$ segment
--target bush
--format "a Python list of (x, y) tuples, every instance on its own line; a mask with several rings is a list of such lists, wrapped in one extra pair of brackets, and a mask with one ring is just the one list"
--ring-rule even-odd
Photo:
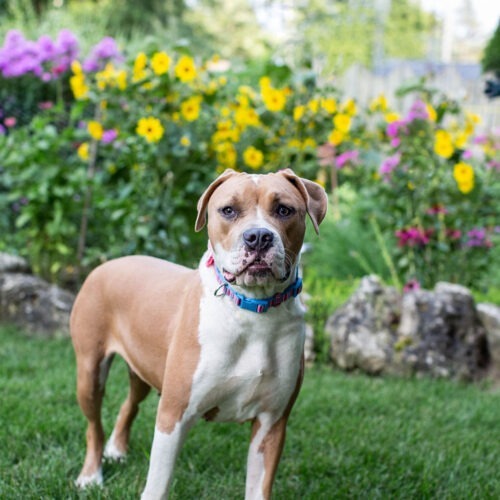
[[(57, 91), (57, 102), (38, 113), (26, 126), (5, 120), (0, 129), (0, 167), (4, 172), (0, 181), (1, 227), (14, 228), (2, 242), (3, 248), (16, 248), (30, 258), (36, 270), (54, 279), (61, 279), (76, 267), (85, 270), (103, 260), (127, 253), (146, 253), (193, 265), (206, 244), (193, 230), (196, 202), (207, 183), (227, 167), (252, 172), (267, 172), (290, 166), (300, 175), (317, 180), (333, 192), (331, 218), (324, 226), (325, 243), (316, 243), (317, 256), (310, 259), (320, 267), (334, 259), (334, 265), (327, 272), (341, 279), (371, 271), (388, 275), (395, 284), (411, 281), (428, 287), (441, 278), (474, 286), (484, 282), (496, 254), (498, 181), (500, 137), (492, 135), (477, 136), (477, 116), (464, 112), (460, 104), (420, 84), (403, 90), (417, 95), (410, 110), (402, 117), (391, 110), (383, 95), (362, 110), (353, 99), (341, 99), (336, 89), (318, 88), (309, 74), (302, 78), (284, 66), (268, 66), (258, 85), (249, 85), (232, 72), (230, 63), (216, 57), (203, 62), (184, 52), (166, 51), (154, 46), (126, 61), (113, 39), (107, 37), (97, 44), (86, 58), (71, 59), (71, 71), (55, 72), (57, 56), (19, 75), (3, 75), (11, 85), (20, 79), (48, 74)], [(11, 48), (2, 48), (4, 60)]]

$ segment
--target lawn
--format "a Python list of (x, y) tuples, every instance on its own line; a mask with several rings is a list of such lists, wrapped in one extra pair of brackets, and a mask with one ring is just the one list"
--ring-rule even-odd
[[(274, 491), (275, 499), (412, 498), (466, 499), (500, 498), (499, 462), (500, 458), (500, 394), (489, 387), (423, 379), (370, 378), (359, 375), (339, 373), (324, 366), (307, 370), (303, 389), (290, 419), (288, 436)], [(154, 393), (146, 400), (135, 424), (129, 457), (124, 464), (105, 464), (105, 486), (80, 493), (72, 486), (83, 460), (85, 423), (75, 400), (75, 363), (69, 340), (43, 340), (27, 339), (13, 329), (0, 329), (0, 499), (138, 498), (145, 481), (158, 397)], [(213, 424), (202, 422), (190, 433), (177, 465), (171, 499), (243, 499), (246, 452), (249, 435), (248, 425)], [(126, 392), (126, 374), (123, 362), (115, 362), (110, 376), (104, 410), (105, 430), (110, 431), (119, 405)]]

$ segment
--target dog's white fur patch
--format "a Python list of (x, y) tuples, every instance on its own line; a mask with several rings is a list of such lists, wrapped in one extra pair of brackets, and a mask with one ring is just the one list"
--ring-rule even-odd
[(120, 461), (126, 457), (126, 452), (122, 451), (116, 446), (115, 437), (115, 433), (114, 429), (112, 433), (106, 444), (104, 452), (104, 458), (105, 458), (111, 461)]
[(102, 467), (99, 467), (96, 473), (86, 476), (79, 476), (75, 482), (75, 485), (79, 488), (83, 489), (92, 486), (102, 486), (103, 482)]

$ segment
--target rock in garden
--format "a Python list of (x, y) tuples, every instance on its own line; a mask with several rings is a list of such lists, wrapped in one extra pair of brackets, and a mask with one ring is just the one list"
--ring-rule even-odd
[(471, 293), (464, 287), (447, 283), (438, 283), (433, 291), (415, 290), (402, 295), (393, 288), (383, 286), (376, 276), (364, 277), (358, 289), (346, 303), (329, 318), (326, 327), (331, 339), (331, 357), (336, 365), (347, 370), (358, 369), (367, 373), (428, 374), (434, 376), (473, 380), (481, 378), (488, 369), (490, 358), (486, 331), (480, 320)]
[(5, 273), (30, 273), (30, 267), (26, 260), (21, 257), (2, 252), (0, 252), (0, 274)]
[[(29, 333), (48, 337), (56, 335), (69, 335), (69, 318), (74, 298), (73, 294), (53, 285), (38, 277), (20, 272), (10, 272), (0, 271), (0, 324), (14, 324)], [(20, 270), (25, 268), (15, 268)]]
[(401, 319), (398, 331), (399, 341), (403, 347), (396, 358), (413, 372), (429, 374), (442, 377), (451, 377), (466, 380), (477, 380), (483, 376), (489, 366), (490, 357), (486, 331), (480, 320), (470, 291), (463, 286), (447, 283), (437, 283), (434, 291), (418, 290), (404, 294), (402, 302)]
[(492, 366), (497, 376), (500, 376), (500, 307), (487, 303), (477, 304), (477, 309), (480, 320), (487, 331), (489, 347), (490, 349)]
[(396, 338), (396, 332), (400, 311), (400, 297), (395, 288), (384, 287), (376, 275), (363, 278), (359, 287), (348, 301), (331, 316), (327, 322), (326, 329), (331, 339), (331, 356), (335, 364), (341, 368), (347, 370), (359, 369), (364, 372), (374, 374), (385, 372), (390, 361), (391, 355), (391, 346)]

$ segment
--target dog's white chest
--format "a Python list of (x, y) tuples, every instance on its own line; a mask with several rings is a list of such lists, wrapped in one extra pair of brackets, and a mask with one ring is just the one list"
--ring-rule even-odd
[(243, 421), (254, 418), (261, 413), (281, 413), (287, 405), (296, 385), (303, 348), (304, 338), (300, 311), (291, 303), (288, 308), (283, 307), (261, 315), (255, 313), (227, 307), (220, 299), (210, 297), (202, 300), (201, 309), (199, 338), (201, 347), (200, 361), (194, 377), (190, 404), (197, 413), (208, 414), (209, 418), (219, 421)]

